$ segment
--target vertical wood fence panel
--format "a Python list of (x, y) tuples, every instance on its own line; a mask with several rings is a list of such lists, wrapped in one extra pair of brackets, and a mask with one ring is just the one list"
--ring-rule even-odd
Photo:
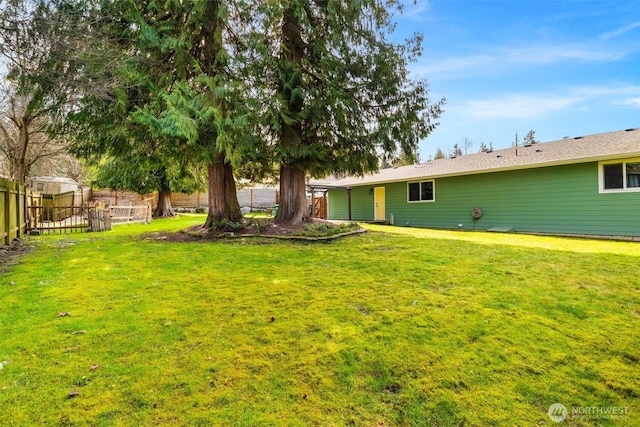
[(7, 222), (8, 208), (8, 191), (5, 187), (5, 183), (4, 180), (0, 179), (0, 243), (3, 245), (8, 243), (7, 240), (8, 233), (7, 232), (8, 226)]
[(5, 244), (10, 244), (14, 239), (22, 236), (26, 231), (27, 222), (26, 201), (26, 188), (18, 183), (9, 179), (0, 178), (0, 243)]

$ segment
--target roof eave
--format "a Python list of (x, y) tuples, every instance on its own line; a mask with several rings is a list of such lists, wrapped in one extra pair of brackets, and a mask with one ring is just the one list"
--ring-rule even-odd
[(507, 166), (503, 167), (480, 169), (459, 172), (455, 172), (440, 174), (428, 174), (409, 177), (381, 180), (370, 181), (361, 183), (348, 181), (346, 184), (340, 184), (341, 187), (354, 187), (402, 182), (410, 182), (427, 179), (432, 179), (483, 174), (501, 172), (530, 169), (585, 163), (634, 158), (640, 157), (640, 151), (636, 152), (622, 154), (621, 153), (602, 156), (596, 156), (574, 159), (558, 160), (528, 164)]

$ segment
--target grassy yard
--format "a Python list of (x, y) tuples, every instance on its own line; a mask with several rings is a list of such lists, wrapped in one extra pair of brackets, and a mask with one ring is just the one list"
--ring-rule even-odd
[[(455, 232), (369, 226), (370, 233), (327, 243), (298, 243), (260, 239), (229, 240), (212, 243), (173, 243), (160, 239), (156, 232), (178, 230), (204, 221), (204, 216), (186, 216), (145, 225), (121, 226), (109, 233), (33, 237), (26, 242), (36, 247), (0, 279), (0, 425), (110, 425), (369, 426), (431, 426), (640, 425), (640, 244), (471, 232)], [(546, 413), (552, 403), (564, 403), (570, 414), (562, 424), (554, 424)], [(616, 408), (618, 419), (583, 413), (590, 408)], [(572, 408), (582, 411), (581, 417), (571, 414)]]

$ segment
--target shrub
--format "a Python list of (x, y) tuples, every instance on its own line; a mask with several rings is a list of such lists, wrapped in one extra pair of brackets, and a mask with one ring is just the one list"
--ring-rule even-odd
[(241, 222), (236, 222), (226, 219), (220, 219), (222, 220), (212, 222), (210, 229), (214, 230), (223, 231), (236, 231), (241, 230), (245, 225)]
[(358, 223), (353, 222), (348, 223), (343, 223), (337, 224), (329, 223), (311, 224), (307, 225), (302, 229), (292, 234), (295, 236), (310, 237), (326, 237), (355, 231), (359, 229)]

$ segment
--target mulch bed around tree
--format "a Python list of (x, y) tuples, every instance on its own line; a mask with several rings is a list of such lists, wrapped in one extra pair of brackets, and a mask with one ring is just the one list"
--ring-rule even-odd
[(297, 234), (309, 225), (314, 225), (328, 224), (335, 225), (334, 223), (314, 218), (295, 225), (287, 224), (276, 224), (273, 218), (261, 218), (247, 221), (245, 225), (242, 229), (234, 230), (228, 228), (223, 230), (208, 230), (199, 225), (190, 227), (177, 233), (154, 233), (153, 239), (177, 242), (205, 241), (216, 240), (227, 238), (250, 237), (266, 237), (307, 240), (326, 240), (341, 237), (345, 235), (362, 233), (365, 229), (361, 229), (352, 232), (332, 235), (324, 237), (308, 237)]

